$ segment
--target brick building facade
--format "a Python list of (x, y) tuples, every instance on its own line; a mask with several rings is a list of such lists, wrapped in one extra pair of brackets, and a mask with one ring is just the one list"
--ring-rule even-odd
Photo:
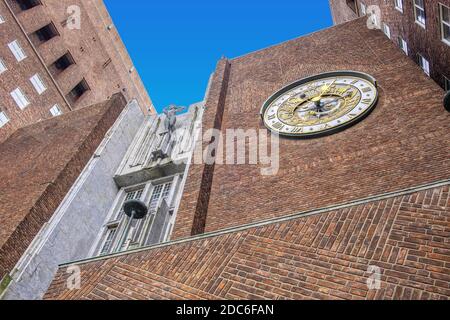
[(121, 92), (128, 101), (136, 99), (145, 112), (155, 113), (152, 103), (109, 15), (106, 8), (101, 0), (80, 0), (72, 1), (50, 0), (1, 0), (0, 5), (0, 121), (0, 141), (4, 141), (16, 129), (56, 115), (104, 101), (117, 92)]
[(403, 49), (405, 53), (415, 62), (423, 66), (424, 62), (426, 71), (441, 87), (448, 91), (450, 91), (450, 0), (352, 0), (330, 0), (330, 5), (335, 25), (369, 14), (370, 6), (378, 6), (381, 10), (381, 22), (380, 27), (395, 44)]
[[(377, 79), (380, 97), (376, 108), (364, 121), (342, 132), (321, 138), (306, 140), (280, 138), (279, 173), (269, 176), (260, 175), (263, 164), (224, 165), (220, 164), (191, 164), (171, 240), (167, 243), (104, 257), (72, 262), (62, 266), (46, 295), (46, 299), (219, 299), (223, 298), (236, 299), (448, 299), (450, 295), (449, 279), (450, 200), (449, 195), (450, 175), (449, 144), (450, 114), (444, 110), (442, 103), (444, 91), (433, 81), (380, 31), (367, 29), (363, 18), (234, 59), (219, 60), (208, 91), (203, 118), (203, 130), (265, 129), (259, 113), (262, 105), (274, 92), (296, 80), (320, 73), (341, 70), (352, 70), (371, 74)], [(69, 290), (67, 284), (70, 277), (67, 267), (81, 267), (81, 289)], [(369, 289), (370, 265), (380, 270), (380, 288)], [(212, 140), (198, 139), (197, 147), (207, 148)]]
[(127, 102), (122, 95), (116, 94), (110, 101), (81, 109), (19, 129), (0, 145), (0, 157), (2, 164), (0, 171), (1, 180), (0, 187), (0, 275), (2, 282), (2, 291), (9, 280), (8, 276), (29, 246), (52, 216), (85, 167), (100, 144), (125, 107)]

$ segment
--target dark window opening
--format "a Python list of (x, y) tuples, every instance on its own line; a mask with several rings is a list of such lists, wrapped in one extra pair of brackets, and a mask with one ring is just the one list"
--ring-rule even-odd
[(14, 0), (14, 1), (21, 10), (24, 11), (32, 8), (42, 4), (40, 0)]
[(347, 5), (356, 13), (358, 13), (357, 5), (356, 0), (346, 0)]
[(67, 98), (71, 104), (73, 104), (79, 99), (80, 99), (83, 94), (90, 90), (90, 89), (85, 79), (84, 79), (79, 83), (71, 90), (67, 96)]
[(72, 65), (76, 63), (75, 62), (72, 56), (68, 51), (66, 54), (65, 54), (54, 62), (50, 67), (49, 65), (49, 69), (53, 76), (56, 76), (68, 68)]
[(42, 43), (46, 42), (59, 35), (59, 34), (56, 28), (53, 23), (51, 23), (47, 25), (36, 31), (32, 34), (31, 33), (30, 37), (34, 45), (38, 45)]

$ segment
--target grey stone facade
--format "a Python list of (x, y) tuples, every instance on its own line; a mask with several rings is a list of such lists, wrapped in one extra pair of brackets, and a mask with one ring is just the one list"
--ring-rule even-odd
[(111, 129), (98, 149), (51, 219), (42, 229), (16, 266), (15, 270), (11, 275), (12, 280), (7, 289), (3, 294), (2, 299), (41, 299), (48, 287), (59, 265), (66, 261), (87, 257), (93, 242), (102, 228), (106, 213), (117, 195), (118, 189), (112, 178), (145, 118), (137, 102), (133, 101), (127, 107)]
[[(111, 244), (115, 244), (108, 253), (127, 250), (167, 241), (170, 237), (184, 185), (188, 165), (194, 148), (193, 138), (199, 130), (203, 108), (203, 103), (192, 105), (187, 113), (178, 117), (175, 132), (168, 132), (165, 126), (165, 115), (145, 116), (137, 102), (133, 101), (128, 105), (107, 135), (51, 219), (42, 229), (16, 266), (14, 272), (10, 274), (11, 280), (1, 299), (13, 300), (18, 299), (41, 299), (48, 288), (59, 264), (100, 255), (110, 228), (122, 211), (123, 202), (130, 190), (135, 198), (137, 194), (149, 207), (149, 215), (139, 234), (139, 242), (126, 238), (126, 244), (116, 244), (124, 234), (123, 225), (126, 220), (117, 221), (117, 233)], [(131, 237), (138, 233), (135, 228), (130, 233)]]

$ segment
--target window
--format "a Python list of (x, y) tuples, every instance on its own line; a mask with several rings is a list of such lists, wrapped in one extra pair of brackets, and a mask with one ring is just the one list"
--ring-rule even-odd
[(55, 61), (54, 63), (49, 66), (49, 69), (51, 73), (54, 77), (58, 75), (75, 63), (75, 62), (72, 56), (68, 51), (67, 53), (62, 56)]
[(50, 112), (54, 118), (55, 117), (63, 114), (62, 113), (62, 112), (58, 104), (55, 104), (50, 110)]
[(22, 110), (27, 107), (30, 103), (26, 96), (25, 95), (21, 90), (22, 89), (18, 88), (11, 92), (11, 95), (14, 100), (20, 109), (22, 109)]
[[(120, 203), (120, 207), (118, 209), (118, 213), (114, 215), (113, 220), (107, 225), (106, 229), (106, 233), (103, 240), (99, 254), (101, 255), (105, 255), (113, 252), (118, 243), (123, 239), (123, 234), (118, 238), (118, 231), (120, 227), (124, 228), (124, 225), (128, 222), (128, 218), (123, 211), (123, 206), (127, 201), (132, 200), (141, 200), (143, 197), (144, 188), (140, 188), (138, 189), (126, 192), (124, 198)], [(136, 227), (136, 221), (129, 232), (130, 235)], [(120, 245), (123, 249), (124, 244)], [(127, 242), (127, 239), (124, 240)]]
[(383, 24), (383, 29), (386, 36), (390, 39), (391, 37), (391, 33), (390, 28), (387, 24)]
[(450, 45), (450, 8), (442, 4), (440, 4), (440, 10), (441, 28), (442, 40), (449, 45)]
[[(156, 216), (162, 214), (171, 215), (170, 211), (161, 211), (159, 207), (163, 199), (170, 202), (169, 196), (172, 189), (172, 181), (160, 184), (154, 185), (150, 183), (143, 187), (136, 189), (120, 193), (120, 200), (118, 206), (113, 210), (118, 212), (113, 214), (113, 218), (106, 226), (102, 238), (99, 242), (98, 249), (98, 254), (102, 255), (109, 254), (114, 252), (137, 248), (148, 244), (153, 243), (151, 235), (156, 235), (157, 239), (162, 233), (164, 237), (169, 226), (167, 223), (162, 226), (153, 226)], [(125, 202), (133, 199), (144, 201), (148, 206), (148, 214), (144, 219), (131, 221), (129, 230), (126, 230), (126, 226), (130, 221), (123, 211), (123, 206)], [(154, 227), (157, 232), (152, 232)], [(171, 216), (165, 216), (166, 219)]]
[(367, 13), (367, 9), (365, 4), (361, 2), (360, 5), (361, 11), (361, 13), (364, 17)]
[(41, 1), (39, 0), (15, 0), (19, 6), (21, 10), (27, 10), (32, 8), (41, 4)]
[(47, 90), (47, 88), (39, 75), (40, 74), (36, 74), (30, 78), (30, 80), (38, 94), (40, 95)]
[(351, 10), (355, 12), (356, 14), (357, 12), (357, 7), (356, 0), (346, 0), (347, 5), (351, 8)]
[(0, 59), (0, 74), (1, 74), (6, 71), (7, 71), (7, 68), (2, 59)]
[(408, 47), (407, 43), (403, 38), (399, 37), (398, 36), (398, 40), (399, 46), (406, 55), (408, 55)]
[(22, 61), (23, 60), (27, 57), (25, 53), (17, 40), (14, 40), (14, 41), (8, 44), (8, 46), (18, 62)]
[(1, 109), (0, 111), (0, 128), (7, 124), (9, 121), (9, 119), (5, 112), (4, 113)]
[(88, 85), (84, 78), (80, 83), (79, 83), (71, 90), (67, 96), (67, 98), (71, 103), (75, 103), (83, 94), (89, 90), (90, 90)]
[(117, 233), (118, 225), (116, 224), (107, 227), (107, 234), (106, 232), (105, 240), (102, 246), (102, 248), (100, 252), (100, 255), (105, 255), (110, 253), (112, 249), (112, 247), (114, 243), (115, 237)]
[(424, 0), (414, 0), (414, 5), (415, 21), (420, 25), (424, 27), (425, 27), (426, 23), (426, 18), (425, 11)]
[(167, 199), (168, 196), (170, 191), (171, 186), (171, 182), (166, 184), (162, 184), (157, 186), (156, 185), (153, 191), (149, 206), (149, 211), (152, 212), (156, 210), (160, 200), (163, 199)]
[(450, 79), (444, 76), (444, 87), (445, 91), (450, 91)]
[(37, 46), (50, 40), (55, 37), (59, 35), (57, 30), (53, 23), (51, 23), (36, 31), (30, 35), (30, 38), (34, 45)]
[(1, 14), (0, 16), (0, 24), (4, 23), (5, 21), (5, 20)]
[(428, 60), (423, 57), (423, 56), (419, 54), (418, 56), (419, 58), (419, 64), (420, 66), (427, 75), (430, 76), (430, 65)]
[(403, 13), (403, 0), (395, 0), (395, 8), (401, 12)]

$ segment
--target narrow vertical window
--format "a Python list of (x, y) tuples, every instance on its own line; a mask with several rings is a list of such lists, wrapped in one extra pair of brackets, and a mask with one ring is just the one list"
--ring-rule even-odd
[(429, 76), (430, 76), (430, 65), (428, 60), (423, 57), (423, 56), (419, 54), (418, 56), (419, 58), (419, 64), (423, 71)]
[(365, 4), (361, 2), (360, 4), (361, 12), (362, 16), (365, 16), (367, 13), (367, 8)]
[(47, 88), (44, 83), (42, 79), (39, 74), (34, 74), (30, 79), (30, 81), (33, 85), (38, 94), (40, 95), (47, 90)]
[(8, 117), (4, 111), (0, 110), (0, 128), (7, 124), (9, 122), (9, 118)]
[(117, 232), (118, 226), (117, 224), (115, 225), (108, 226), (105, 238), (105, 240), (102, 246), (100, 253), (100, 255), (105, 255), (110, 253), (112, 249)]
[(426, 18), (425, 9), (424, 0), (414, 0), (414, 9), (415, 19), (416, 23), (417, 23), (423, 27), (425, 27), (426, 23)]
[(398, 40), (399, 46), (406, 55), (410, 54), (409, 53), (407, 42), (401, 37), (399, 37)]
[(440, 10), (441, 30), (442, 41), (448, 45), (450, 45), (450, 8), (442, 4), (440, 4)]
[(403, 13), (403, 0), (395, 0), (395, 8), (399, 11)]
[(22, 61), (23, 60), (27, 57), (24, 51), (17, 40), (14, 40), (14, 41), (8, 44), (8, 46), (11, 51), (18, 62)]
[(383, 29), (386, 36), (390, 39), (391, 39), (391, 33), (390, 28), (387, 24), (383, 24)]
[(444, 87), (445, 91), (450, 91), (450, 79), (444, 76)]
[(5, 64), (1, 58), (0, 60), (0, 74), (1, 74), (6, 71), (7, 71), (7, 68)]
[(19, 87), (12, 92), (11, 91), (11, 95), (14, 100), (19, 108), (22, 109), (22, 110), (26, 108), (30, 103), (28, 99)]

